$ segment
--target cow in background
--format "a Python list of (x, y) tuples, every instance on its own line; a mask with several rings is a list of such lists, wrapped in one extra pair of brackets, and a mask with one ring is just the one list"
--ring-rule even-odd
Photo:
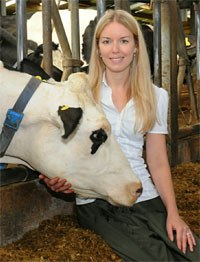
[[(20, 62), (20, 66), (19, 71), (28, 73), (35, 76), (35, 75), (39, 75), (44, 79), (48, 79), (49, 77), (46, 73), (41, 67), (41, 63), (43, 58), (43, 46), (42, 44), (38, 46), (37, 45), (34, 41), (30, 40), (26, 43), (28, 44), (29, 52), (28, 56)], [(16, 68), (17, 56), (17, 42), (16, 37), (3, 28), (1, 26), (0, 29), (0, 58), (9, 69)], [(53, 73), (52, 77), (57, 81), (60, 81), (62, 76), (62, 72), (60, 69), (55, 66), (53, 66)], [(58, 46), (59, 45), (52, 42), (52, 50), (55, 52), (60, 52)]]

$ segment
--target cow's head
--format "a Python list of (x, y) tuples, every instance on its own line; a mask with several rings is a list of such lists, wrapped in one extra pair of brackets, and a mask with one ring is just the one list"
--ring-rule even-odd
[[(73, 174), (69, 180), (78, 195), (84, 197), (97, 197), (107, 199), (111, 204), (128, 205), (133, 204), (142, 191), (142, 187), (140, 182), (136, 175), (132, 172), (128, 162), (115, 139), (111, 133), (111, 127), (102, 110), (94, 101), (89, 87), (89, 83), (85, 74), (81, 73), (77, 73), (70, 76), (68, 81), (63, 85), (67, 85), (67, 89), (72, 91), (70, 96), (72, 101), (70, 102), (68, 98), (63, 105), (58, 107), (58, 114), (63, 124), (63, 131), (62, 138), (65, 145), (64, 151), (68, 155), (67, 159), (70, 160), (69, 171), (66, 170), (66, 177), (71, 171)], [(76, 96), (72, 98), (72, 94)], [(64, 96), (69, 96), (69, 94)]]
[[(124, 155), (111, 132), (111, 127), (100, 106), (96, 104), (93, 98), (87, 76), (83, 73), (76, 73), (70, 75), (69, 79), (64, 82), (55, 82), (52, 84), (42, 83), (29, 102), (25, 110), (22, 123), (7, 151), (9, 155), (17, 157), (24, 160), (41, 173), (45, 174), (51, 178), (56, 176), (67, 179), (72, 185), (76, 194), (80, 197), (89, 198), (101, 198), (106, 200), (113, 204), (129, 206), (133, 204), (141, 192), (141, 183), (136, 174), (133, 173), (127, 159)], [(13, 95), (13, 86), (14, 92), (19, 94), (18, 88), (21, 89), (28, 81), (28, 76), (23, 73), (3, 71), (2, 86)], [(16, 101), (13, 100), (11, 105)]]

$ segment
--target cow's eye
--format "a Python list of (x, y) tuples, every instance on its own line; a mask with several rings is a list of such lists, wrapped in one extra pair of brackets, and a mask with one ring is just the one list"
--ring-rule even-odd
[(107, 138), (107, 135), (105, 131), (101, 128), (100, 129), (93, 131), (90, 137), (90, 138), (93, 143), (91, 149), (91, 154), (95, 154), (98, 149), (99, 148), (101, 144), (105, 142)]

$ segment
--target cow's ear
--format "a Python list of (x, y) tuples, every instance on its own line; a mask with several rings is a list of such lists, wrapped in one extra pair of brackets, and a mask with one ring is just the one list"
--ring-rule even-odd
[(81, 119), (82, 115), (83, 112), (81, 108), (76, 108), (65, 106), (59, 106), (58, 113), (59, 117), (60, 116), (63, 123), (64, 128), (65, 132), (63, 136), (61, 137), (66, 138), (74, 131), (78, 124), (80, 119)]

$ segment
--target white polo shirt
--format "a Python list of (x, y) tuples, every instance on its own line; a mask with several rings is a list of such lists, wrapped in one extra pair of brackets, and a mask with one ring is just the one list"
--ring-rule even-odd
[[(158, 196), (158, 193), (152, 181), (149, 173), (147, 170), (145, 162), (143, 158), (144, 135), (139, 133), (134, 133), (134, 112), (135, 112), (133, 99), (129, 101), (120, 113), (113, 104), (112, 97), (111, 89), (107, 84), (104, 76), (103, 78), (101, 94), (101, 105), (112, 128), (112, 132), (115, 136), (130, 164), (133, 171), (137, 174), (141, 181), (143, 186), (143, 192), (136, 202), (139, 202), (147, 200), (152, 199)], [(168, 107), (168, 95), (167, 91), (161, 88), (154, 86), (156, 94), (157, 102), (157, 117), (158, 121), (154, 126), (148, 133), (164, 134), (168, 133), (167, 125)], [(77, 198), (77, 204), (83, 204), (92, 202), (95, 199), (83, 199)]]

